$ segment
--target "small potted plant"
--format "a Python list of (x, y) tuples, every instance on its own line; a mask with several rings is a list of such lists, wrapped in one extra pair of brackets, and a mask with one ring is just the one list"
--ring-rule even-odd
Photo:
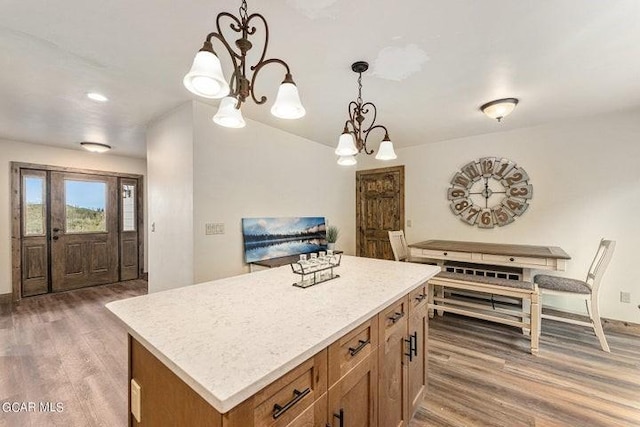
[(336, 249), (335, 248), (335, 244), (339, 236), (339, 231), (338, 227), (334, 226), (329, 226), (327, 229), (327, 249), (332, 250)]

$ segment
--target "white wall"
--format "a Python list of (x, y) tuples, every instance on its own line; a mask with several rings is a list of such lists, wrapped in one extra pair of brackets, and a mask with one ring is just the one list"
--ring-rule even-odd
[[(355, 173), (353, 169), (338, 166), (332, 148), (268, 126), (249, 119), (244, 129), (227, 129), (214, 124), (211, 119), (217, 108), (196, 102), (194, 106), (195, 139), (194, 162), (194, 198), (195, 280), (199, 282), (241, 273), (249, 270), (243, 263), (243, 246), (241, 230), (242, 217), (279, 216), (325, 216), (329, 224), (339, 226), (342, 235), (336, 246), (351, 254), (355, 252)], [(206, 222), (225, 223), (225, 235), (205, 235)]]
[[(640, 323), (640, 283), (637, 279), (640, 235), (640, 176), (638, 169), (640, 162), (640, 111), (591, 118), (447, 141), (397, 150), (398, 158), (394, 164), (406, 164), (406, 218), (414, 223), (406, 231), (408, 242), (432, 239), (445, 239), (560, 246), (572, 256), (566, 272), (558, 273), (564, 276), (584, 279), (601, 237), (617, 240), (616, 252), (604, 278), (601, 293), (601, 316)], [(535, 192), (528, 211), (508, 226), (485, 230), (466, 225), (451, 213), (446, 196), (448, 184), (454, 173), (467, 162), (485, 156), (505, 157), (519, 163), (528, 173)], [(584, 312), (583, 306), (554, 298), (547, 298), (544, 303)], [(619, 302), (620, 291), (632, 292), (632, 304), (624, 304)], [(368, 161), (359, 168), (379, 167)]]
[[(10, 220), (11, 202), (10, 196), (11, 180), (10, 161), (20, 162), (106, 171), (146, 175), (146, 161), (141, 159), (102, 154), (89, 153), (83, 150), (72, 150), (14, 141), (0, 140), (0, 205), (5, 207), (0, 210), (0, 294), (12, 293), (11, 274), (11, 224)], [(145, 252), (145, 268), (146, 264), (146, 250)]]
[(147, 228), (149, 236), (149, 292), (153, 292), (193, 284), (193, 118), (191, 104), (187, 103), (151, 123), (147, 129), (147, 165), (149, 181), (148, 193), (149, 218)]

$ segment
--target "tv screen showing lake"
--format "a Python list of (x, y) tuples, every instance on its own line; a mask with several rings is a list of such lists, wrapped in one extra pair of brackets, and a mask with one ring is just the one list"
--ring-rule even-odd
[(324, 217), (289, 217), (287, 218), (243, 218), (242, 223), (245, 254), (245, 262), (249, 263), (264, 260), (299, 254), (326, 250), (326, 226)]

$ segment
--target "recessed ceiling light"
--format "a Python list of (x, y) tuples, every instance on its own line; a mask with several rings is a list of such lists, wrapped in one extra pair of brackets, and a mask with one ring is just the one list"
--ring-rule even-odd
[(103, 153), (108, 151), (112, 148), (110, 145), (94, 142), (81, 142), (80, 145), (85, 149), (91, 152), (98, 153)]
[(91, 93), (87, 93), (87, 97), (95, 101), (100, 102), (107, 102), (109, 99), (104, 95), (99, 93), (93, 92), (89, 92)]

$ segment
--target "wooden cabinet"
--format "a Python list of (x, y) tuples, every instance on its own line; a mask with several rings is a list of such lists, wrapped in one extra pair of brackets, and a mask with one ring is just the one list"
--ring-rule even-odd
[(427, 317), (427, 290), (426, 285), (420, 287), (379, 314), (379, 332), (380, 336), (379, 359), (379, 368), (380, 372), (379, 383), (380, 427), (397, 427), (406, 426), (418, 407), (426, 389), (427, 362), (426, 353), (426, 341), (428, 328)]
[(358, 364), (335, 384), (330, 387), (328, 394), (328, 425), (332, 427), (378, 427), (378, 377), (377, 350), (373, 350), (365, 359)]
[(309, 359), (288, 372), (223, 415), (217, 411), (134, 338), (130, 337), (130, 377), (140, 385), (142, 419), (139, 424), (131, 415), (129, 426), (182, 425), (197, 426), (246, 427), (390, 427), (406, 426), (418, 407), (425, 391), (427, 371), (426, 359), (427, 315), (426, 283), (344, 335)]
[(412, 354), (407, 364), (407, 376), (408, 416), (411, 417), (417, 410), (426, 391), (428, 366), (427, 351), (428, 327), (428, 317), (427, 286), (423, 285), (409, 295), (409, 308), (408, 331), (410, 342)]

